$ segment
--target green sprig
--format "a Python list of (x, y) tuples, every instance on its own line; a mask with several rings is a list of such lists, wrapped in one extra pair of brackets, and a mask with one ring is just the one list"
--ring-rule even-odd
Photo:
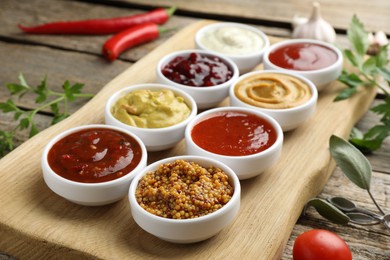
[[(318, 198), (313, 198), (308, 201), (306, 205), (305, 210), (309, 207), (314, 207), (320, 215), (332, 222), (338, 224), (346, 224), (350, 222), (362, 225), (368, 225), (382, 223), (390, 230), (390, 224), (386, 223), (383, 219), (386, 214), (375, 199), (371, 191), (371, 181), (372, 169), (370, 164), (366, 157), (355, 147), (349, 142), (334, 135), (330, 137), (329, 144), (331, 155), (347, 178), (357, 186), (367, 191), (375, 206), (377, 207), (379, 214), (363, 209), (360, 210), (351, 208), (351, 204), (354, 205), (354, 203), (342, 197), (338, 197), (336, 202), (335, 198), (325, 200)], [(341, 208), (341, 204), (350, 206)], [(378, 217), (376, 220), (373, 216), (374, 215)], [(378, 219), (382, 217), (382, 221)]]
[[(22, 74), (19, 75), (19, 83), (11, 83), (6, 85), (7, 88), (12, 96), (5, 102), (0, 103), (0, 110), (4, 113), (14, 113), (14, 118), (18, 123), (12, 130), (8, 131), (0, 130), (0, 158), (4, 156), (15, 148), (14, 141), (16, 133), (20, 130), (24, 130), (29, 129), (29, 138), (35, 135), (40, 131), (34, 121), (36, 114), (45, 109), (50, 108), (50, 110), (53, 115), (52, 125), (57, 123), (66, 118), (70, 115), (68, 108), (68, 103), (73, 102), (78, 98), (89, 98), (93, 97), (93, 94), (81, 93), (84, 85), (80, 83), (71, 84), (69, 81), (65, 81), (62, 87), (63, 92), (57, 92), (48, 88), (46, 76), (37, 87), (31, 87), (27, 82)], [(18, 107), (13, 100), (12, 97), (17, 96), (19, 99), (29, 92), (35, 94), (35, 103), (40, 105), (36, 108), (31, 110), (23, 110)], [(60, 104), (63, 104), (63, 111), (60, 110)]]
[(356, 16), (353, 16), (349, 29), (347, 31), (347, 35), (352, 48), (343, 51), (346, 60), (354, 67), (354, 73), (344, 70), (338, 79), (340, 82), (344, 83), (347, 87), (339, 92), (334, 101), (339, 101), (347, 99), (351, 97), (358, 92), (359, 87), (376, 87), (382, 90), (385, 96), (384, 103), (370, 109), (375, 113), (382, 117), (379, 125), (375, 125), (365, 133), (363, 133), (356, 129), (351, 132), (350, 141), (353, 144), (363, 152), (368, 153), (376, 150), (380, 148), (383, 142), (390, 134), (390, 120), (389, 116), (390, 110), (390, 94), (384, 86), (378, 80), (379, 77), (383, 78), (386, 84), (390, 87), (390, 72), (387, 67), (389, 63), (388, 56), (388, 45), (380, 47), (379, 52), (376, 54), (367, 58), (366, 54), (369, 47), (368, 38), (368, 33), (365, 31), (364, 26)]

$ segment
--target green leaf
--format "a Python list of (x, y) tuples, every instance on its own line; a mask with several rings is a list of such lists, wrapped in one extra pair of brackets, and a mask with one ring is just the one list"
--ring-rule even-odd
[(38, 96), (37, 97), (35, 101), (37, 103), (43, 103), (47, 99), (49, 92), (49, 90), (47, 86), (47, 78), (45, 75), (45, 77), (37, 87), (34, 91)]
[(24, 77), (25, 76), (21, 73), (20, 72), (18, 77), (20, 84), (26, 88), (31, 88), (28, 84)]
[(34, 123), (33, 124), (32, 122), (30, 131), (29, 136), (30, 138), (37, 134), (39, 131), (38, 129)]
[(63, 85), (64, 92), (66, 97), (69, 101), (73, 101), (75, 98), (73, 93), (71, 89), (71, 87), (69, 81), (65, 81), (65, 83)]
[(377, 140), (381, 142), (388, 136), (390, 135), (390, 126), (388, 125), (375, 125), (375, 126), (368, 130), (364, 136), (364, 139), (368, 140), (373, 141)]
[(362, 69), (364, 73), (371, 75), (375, 75), (377, 72), (377, 61), (376, 57), (369, 57), (363, 64), (363, 65)]
[(351, 64), (352, 65), (356, 67), (358, 66), (358, 62), (356, 57), (352, 51), (348, 49), (346, 49), (343, 51), (344, 55)]
[(350, 134), (350, 138), (356, 138), (361, 139), (363, 138), (363, 134), (358, 128), (354, 127), (353, 127)]
[(344, 70), (340, 76), (339, 76), (338, 80), (350, 87), (357, 87), (363, 84), (364, 83), (357, 74), (353, 73), (349, 73), (345, 71)]
[(379, 53), (375, 56), (376, 60), (376, 64), (378, 67), (379, 68), (385, 68), (389, 61), (388, 58), (388, 45), (384, 45), (386, 46), (381, 46)]
[(390, 71), (388, 69), (384, 68), (378, 68), (378, 71), (379, 73), (388, 83), (390, 86)]
[(24, 119), (20, 120), (20, 128), (21, 130), (26, 129), (29, 127), (30, 123), (30, 119), (28, 117), (26, 118), (22, 118)]
[(349, 98), (355, 94), (357, 93), (357, 89), (354, 87), (349, 87), (351, 88), (346, 88), (340, 91), (336, 97), (335, 97), (334, 101), (339, 101), (344, 100)]
[(84, 86), (84, 84), (79, 83), (75, 83), (75, 84), (71, 86), (69, 81), (66, 81), (63, 86), (64, 91), (66, 98), (70, 101), (74, 101), (75, 99), (75, 95), (81, 93), (81, 91)]
[(50, 108), (51, 108), (52, 113), (55, 115), (59, 114), (59, 108), (58, 103), (53, 103), (55, 104), (51, 104)]
[(358, 149), (364, 154), (369, 154), (378, 149), (379, 149), (382, 143), (381, 141), (377, 140), (369, 140), (362, 138), (351, 138), (349, 141)]
[(22, 111), (17, 111), (16, 113), (15, 111), (14, 118), (16, 120), (18, 120), (23, 113)]
[(6, 84), (7, 89), (11, 92), (11, 95), (19, 94), (22, 95), (27, 91), (30, 89), (20, 84), (12, 83), (8, 83), (10, 84)]
[(371, 112), (372, 111), (377, 114), (382, 115), (382, 117), (381, 121), (386, 124), (389, 123), (390, 125), (390, 97), (389, 97), (384, 100), (384, 103), (377, 105), (371, 108)]
[(351, 223), (353, 223), (361, 225), (369, 225), (378, 224), (379, 222), (379, 220), (367, 214), (359, 212), (350, 212), (345, 214), (350, 218)]
[(346, 224), (350, 221), (349, 217), (337, 208), (327, 201), (319, 198), (314, 198), (309, 200), (306, 206), (308, 207), (311, 206), (315, 208), (320, 215), (332, 222), (337, 224), (341, 224), (345, 225)]
[(359, 187), (363, 189), (370, 190), (371, 172), (372, 172), (370, 163), (364, 155), (356, 148), (351, 144), (343, 139), (334, 135), (332, 135), (329, 142), (330, 150), (332, 156), (340, 168), (347, 177), (355, 184)]
[(368, 33), (364, 30), (364, 26), (357, 17), (358, 16), (354, 15), (351, 22), (350, 26), (347, 31), (347, 35), (349, 40), (352, 45), (353, 50), (359, 55), (363, 57), (366, 53), (367, 50), (369, 46), (368, 37)]
[(14, 144), (13, 142), (14, 136), (12, 132), (4, 131), (0, 131), (0, 158), (4, 157), (7, 153), (14, 149)]
[(52, 123), (51, 121), (51, 125), (53, 125), (61, 121), (70, 116), (71, 115), (67, 114), (63, 113), (65, 114), (56, 114), (53, 118)]
[(84, 86), (84, 84), (78, 83), (74, 83), (76, 84), (72, 85), (70, 89), (73, 94), (77, 94), (81, 93), (81, 91)]
[(12, 100), (13, 99), (9, 99), (4, 103), (0, 103), (0, 110), (1, 110), (5, 113), (16, 111), (18, 111), (19, 110), (15, 104)]

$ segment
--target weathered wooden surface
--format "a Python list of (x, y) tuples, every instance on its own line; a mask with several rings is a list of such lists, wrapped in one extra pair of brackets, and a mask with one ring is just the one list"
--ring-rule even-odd
[[(179, 0), (161, 0), (157, 1), (151, 0), (119, 0), (119, 2), (127, 3), (130, 5), (138, 4), (152, 6), (158, 4), (167, 6), (174, 5), (185, 13), (189, 12), (197, 14), (210, 15), (218, 15), (222, 17), (231, 16), (233, 20), (235, 17), (246, 18), (249, 20), (256, 20), (260, 23), (266, 23), (273, 22), (280, 23), (280, 26), (288, 26), (294, 15), (309, 17), (312, 9), (313, 0), (301, 0), (297, 1), (285, 0), (270, 1), (242, 0), (238, 1), (234, 0), (199, 0), (195, 1)], [(322, 16), (334, 26), (334, 27), (345, 30), (350, 23), (351, 17), (356, 13), (364, 21), (367, 29), (375, 31), (380, 30), (390, 33), (390, 18), (389, 14), (390, 6), (390, 2), (382, 0), (373, 0), (369, 1), (363, 0), (354, 0), (353, 2), (348, 0), (320, 0)]]
[[(16, 27), (16, 23), (31, 24), (62, 19), (67, 20), (100, 17), (113, 17), (133, 13), (142, 12), (147, 9), (128, 8), (69, 1), (54, 1), (42, 0), (22, 1), (2, 0), (0, 4), (0, 20), (3, 24), (0, 28), (0, 60), (2, 64), (0, 68), (0, 86), (4, 86), (8, 82), (16, 82), (18, 73), (23, 72), (32, 85), (37, 83), (47, 74), (51, 86), (60, 87), (65, 79), (86, 83), (85, 91), (96, 93), (109, 81), (183, 27), (197, 20), (190, 16), (199, 17), (205, 14), (217, 13), (222, 9), (229, 19), (242, 21), (242, 17), (248, 17), (241, 12), (226, 9), (229, 5), (222, 2), (206, 1), (220, 6), (215, 10), (203, 8), (207, 3), (192, 9), (193, 13), (184, 12), (196, 2), (185, 1), (185, 6), (180, 6), (180, 1), (149, 1), (151, 5), (177, 5), (181, 14), (166, 24), (178, 29), (158, 40), (134, 49), (123, 54), (120, 60), (110, 64), (100, 57), (100, 46), (108, 36), (38, 36), (21, 34)], [(305, 216), (300, 217), (292, 232), (281, 259), (292, 259), (291, 250), (295, 237), (304, 231), (314, 228), (323, 228), (333, 231), (346, 240), (354, 254), (354, 259), (390, 259), (390, 237), (388, 232), (379, 226), (370, 227), (346, 226), (335, 225), (320, 217), (313, 209)], [(388, 139), (381, 149), (368, 157), (374, 169), (373, 182), (374, 195), (386, 211), (390, 211), (389, 188), (390, 141)], [(339, 195), (355, 199), (360, 206), (374, 209), (366, 193), (353, 186), (337, 169), (329, 180), (320, 196), (327, 197)], [(371, 29), (385, 29), (389, 24), (389, 17), (381, 18), (381, 12), (386, 12), (387, 1), (380, 1), (381, 11), (372, 14), (377, 6), (376, 2), (366, 2), (374, 7), (359, 9), (359, 0), (353, 4), (337, 1), (339, 6), (343, 7), (349, 4), (347, 11), (352, 10), (369, 26), (374, 25)], [(334, 8), (321, 1), (324, 16), (328, 19), (344, 19), (341, 28), (349, 24), (350, 17), (334, 13)], [(289, 36), (289, 31), (284, 28), (279, 28), (277, 23), (269, 27), (260, 26), (269, 35)], [(368, 112), (357, 126), (367, 130), (378, 117)], [(8, 129), (13, 121), (12, 116), (0, 114), (0, 129)], [(26, 252), (22, 241), (19, 237), (8, 241), (9, 245), (15, 245), (15, 251)], [(30, 258), (48, 259), (46, 251), (38, 248), (30, 252)], [(53, 245), (48, 241), (41, 245), (66, 253), (70, 256), (80, 256), (76, 252), (62, 249)], [(38, 117), (39, 125), (42, 129), (49, 126), (51, 118), (43, 115)], [(288, 9), (280, 21), (288, 21), (296, 9)], [(252, 12), (251, 3), (240, 1), (241, 8), (247, 8), (247, 14)], [(34, 107), (33, 102), (27, 98), (19, 103), (25, 107)], [(9, 97), (4, 88), (0, 88), (0, 102)], [(250, 21), (256, 24), (265, 24), (254, 15)], [(24, 132), (17, 137), (21, 143), (28, 138)], [(270, 1), (270, 5), (276, 6), (284, 1)], [(83, 103), (79, 103), (72, 107), (72, 111), (79, 109)], [(169, 256), (168, 248), (159, 257)], [(304, 1), (293, 3), (301, 8)], [(309, 12), (309, 5), (305, 5), (306, 10), (300, 14)], [(14, 238), (13, 234), (2, 237)], [(326, 13), (336, 14), (330, 18)], [(258, 9), (256, 13), (261, 14), (262, 10)]]

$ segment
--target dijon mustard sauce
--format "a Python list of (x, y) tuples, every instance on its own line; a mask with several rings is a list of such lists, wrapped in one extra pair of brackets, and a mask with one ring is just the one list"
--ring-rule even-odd
[(113, 116), (122, 122), (129, 125), (144, 128), (161, 128), (171, 126), (179, 123), (185, 120), (190, 115), (191, 111), (190, 107), (185, 102), (184, 98), (176, 95), (173, 91), (167, 89), (157, 90), (151, 90), (144, 89), (140, 90), (136, 90), (128, 93), (117, 101), (115, 105), (110, 109)]
[(239, 81), (234, 88), (235, 95), (242, 101), (251, 105), (263, 108), (276, 109), (283, 109), (295, 107), (302, 105), (310, 99), (312, 95), (309, 85), (297, 78), (286, 74), (266, 73), (262, 74), (258, 74), (250, 76)]

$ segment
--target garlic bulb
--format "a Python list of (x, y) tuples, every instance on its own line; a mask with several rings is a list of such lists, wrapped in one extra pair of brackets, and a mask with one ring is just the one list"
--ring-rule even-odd
[(377, 31), (375, 34), (371, 33), (368, 34), (369, 48), (368, 46), (367, 53), (369, 55), (376, 55), (380, 52), (381, 48), (381, 46), (384, 46), (388, 44), (389, 42), (386, 35), (383, 31)]
[(307, 17), (303, 17), (298, 15), (294, 15), (292, 22), (292, 25), (293, 29), (294, 29), (299, 26), (303, 24), (307, 23), (308, 19)]
[(371, 44), (378, 44), (380, 46), (384, 46), (388, 44), (389, 42), (386, 35), (383, 31), (377, 31), (374, 36), (372, 33), (369, 33), (368, 37), (370, 45)]
[(313, 10), (311, 16), (306, 23), (302, 23), (294, 28), (292, 36), (295, 38), (300, 38), (315, 39), (324, 41), (332, 43), (336, 40), (336, 34), (334, 28), (326, 21), (321, 17), (320, 12), (320, 4), (314, 1), (313, 6)]

